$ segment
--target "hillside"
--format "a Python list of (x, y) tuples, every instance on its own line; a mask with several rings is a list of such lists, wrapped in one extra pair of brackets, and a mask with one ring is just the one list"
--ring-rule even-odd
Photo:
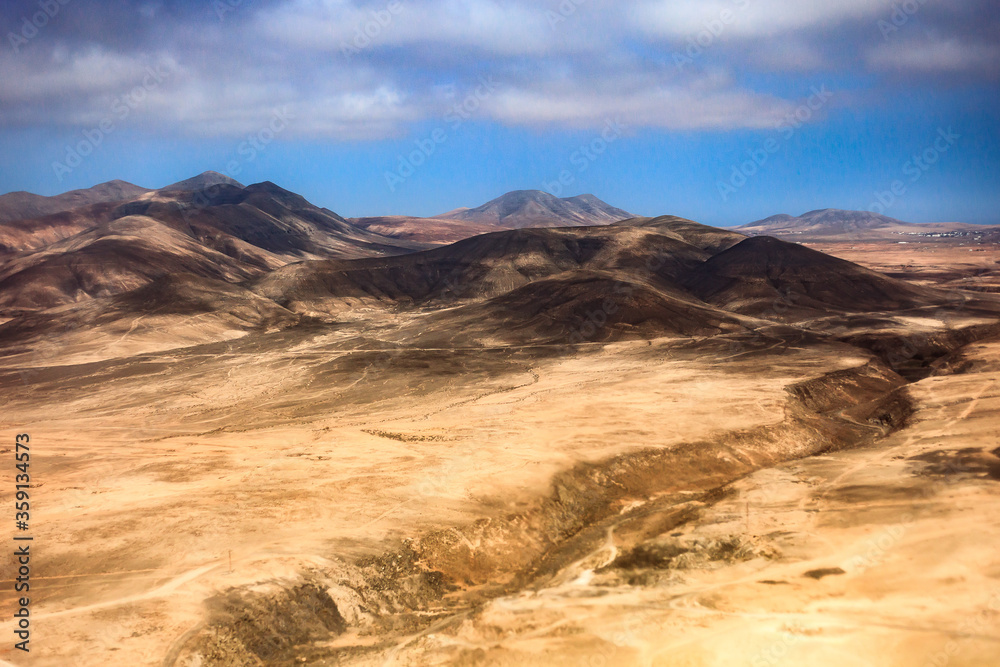
[(30, 218), (36, 218), (94, 204), (124, 201), (140, 196), (150, 190), (120, 180), (113, 180), (90, 188), (71, 191), (59, 195), (48, 197), (21, 191), (0, 195), (0, 224)]
[(836, 312), (870, 312), (906, 309), (930, 304), (943, 299), (943, 295), (931, 289), (917, 287), (901, 280), (893, 279), (860, 266), (802, 246), (770, 237), (749, 238), (709, 259), (686, 278), (685, 285), (700, 299), (731, 311), (775, 320), (799, 319), (813, 315), (826, 315)]

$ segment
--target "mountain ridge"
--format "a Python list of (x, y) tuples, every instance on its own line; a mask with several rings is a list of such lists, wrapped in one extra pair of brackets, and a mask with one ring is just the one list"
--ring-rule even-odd
[(121, 180), (116, 179), (87, 188), (74, 190), (51, 196), (45, 196), (23, 191), (11, 192), (0, 196), (0, 223), (6, 223), (60, 213), (88, 205), (121, 201), (134, 198), (152, 190)]

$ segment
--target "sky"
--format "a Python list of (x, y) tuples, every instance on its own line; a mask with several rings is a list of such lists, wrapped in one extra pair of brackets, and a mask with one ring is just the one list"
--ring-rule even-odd
[(779, 213), (800, 214), (819, 207), (869, 210), (912, 222), (957, 221), (1000, 225), (1000, 13), (995, 0), (493, 0), (201, 0), (187, 3), (145, 0), (5, 0), (0, 7), (0, 192), (23, 190), (50, 195), (115, 179), (157, 188), (211, 169), (248, 183), (270, 180), (344, 216), (428, 215), (482, 203), (513, 189), (540, 189), (562, 197), (590, 193), (638, 215), (674, 214), (715, 225), (737, 225)]

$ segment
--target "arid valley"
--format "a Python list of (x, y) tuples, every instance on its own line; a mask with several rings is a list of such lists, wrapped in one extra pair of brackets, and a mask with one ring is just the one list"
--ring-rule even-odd
[[(722, 230), (673, 216), (638, 218), (589, 196), (560, 199), (541, 192), (513, 192), (477, 209), (459, 209), (437, 217), (347, 220), (269, 182), (245, 187), (218, 174), (210, 173), (156, 191), (118, 182), (54, 198), (6, 195), (0, 232), (0, 396), (5, 457), (19, 432), (31, 435), (31, 656), (0, 648), (0, 665), (160, 666), (298, 665), (987, 666), (1000, 654), (1000, 249), (997, 227), (917, 226), (843, 211)], [(2, 631), (13, 631), (15, 557), (3, 562)]]

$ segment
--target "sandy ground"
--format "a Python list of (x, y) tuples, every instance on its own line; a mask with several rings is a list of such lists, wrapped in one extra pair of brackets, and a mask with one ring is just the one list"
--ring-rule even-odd
[(1000, 247), (994, 243), (979, 243), (972, 241), (938, 240), (934, 241), (880, 242), (848, 242), (804, 243), (809, 247), (890, 275), (910, 280), (916, 283), (945, 286), (962, 289), (985, 290), (1000, 292)]
[[(817, 456), (760, 471), (730, 486), (727, 499), (701, 508), (698, 518), (671, 533), (675, 541), (708, 544), (737, 537), (751, 547), (741, 558), (723, 558), (663, 569), (610, 566), (619, 553), (613, 534), (591, 559), (556, 578), (557, 585), (497, 600), (476, 617), (437, 635), (418, 639), (397, 656), (396, 664), (579, 664), (673, 666), (771, 665), (972, 666), (997, 665), (1000, 645), (1000, 527), (995, 521), (1000, 505), (1000, 376), (996, 371), (927, 379), (909, 388), (918, 406), (911, 425), (873, 448)], [(1000, 344), (978, 345), (970, 358), (996, 369)]]
[[(664, 447), (740, 428), (775, 423), (783, 417), (784, 387), (792, 381), (865, 361), (833, 350), (788, 351), (764, 372), (738, 358), (710, 363), (672, 355), (673, 341), (625, 343), (569, 359), (539, 359), (505, 351), (501, 354), (428, 352), (389, 368), (329, 369), (336, 354), (322, 337), (317, 343), (299, 342), (290, 353), (235, 350), (227, 356), (183, 352), (94, 366), (63, 368), (58, 376), (27, 375), (5, 388), (4, 433), (27, 432), (32, 435), (33, 531), (38, 555), (33, 562), (34, 651), (27, 662), (9, 652), (0, 655), (19, 664), (64, 665), (130, 664), (156, 664), (176, 639), (203, 620), (202, 600), (229, 587), (287, 575), (327, 558), (352, 558), (421, 532), (513, 509), (546, 492), (552, 475), (580, 460), (595, 460), (640, 447)], [(11, 609), (12, 595), (4, 587), (4, 613)], [(455, 377), (441, 380), (441, 369), (455, 367)]]
[[(190, 646), (212, 618), (206, 601), (235, 587), (292, 587), (309, 570), (326, 570), (398, 547), (406, 539), (524, 510), (551, 492), (552, 477), (576, 464), (640, 450), (669, 450), (685, 443), (722, 441), (735, 431), (780, 425), (788, 417), (790, 384), (867, 363), (869, 357), (836, 345), (778, 346), (749, 355), (739, 346), (699, 350), (692, 340), (622, 342), (562, 357), (533, 348), (379, 351), (378, 338), (361, 339), (347, 324), (343, 333), (310, 335), (275, 333), (168, 351), (147, 328), (135, 339), (99, 338), (102, 350), (115, 339), (129, 356), (96, 352), (92, 341), (74, 338), (30, 368), (16, 355), (0, 360), (0, 456), (9, 456), (15, 432), (32, 435), (32, 654), (26, 658), (2, 643), (0, 660), (17, 665), (196, 665)], [(829, 453), (760, 470), (729, 485), (721, 496), (680, 503), (687, 514), (664, 534), (629, 540), (611, 524), (592, 549), (523, 585), (418, 629), (384, 636), (349, 631), (329, 645), (329, 660), (310, 653), (310, 664), (753, 665), (988, 665), (1000, 651), (1000, 483), (996, 478), (1000, 399), (1000, 343), (978, 343), (969, 352), (966, 374), (927, 378), (906, 388), (916, 410), (908, 426), (871, 448)], [(10, 619), (12, 557), (3, 560), (0, 615)], [(635, 559), (636, 547), (662, 555), (681, 544), (684, 558)], [(656, 498), (642, 498), (620, 509), (624, 520)], [(12, 481), (5, 476), (0, 501), (8, 507)], [(336, 648), (367, 645), (378, 650), (337, 653)], [(10, 637), (11, 621), (3, 622), (0, 637)]]

